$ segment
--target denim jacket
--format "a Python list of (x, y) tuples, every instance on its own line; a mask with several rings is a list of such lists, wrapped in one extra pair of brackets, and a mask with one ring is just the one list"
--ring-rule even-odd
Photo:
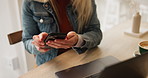
[[(26, 50), (30, 53), (36, 55), (36, 61), (37, 65), (40, 65), (56, 57), (57, 55), (58, 49), (52, 49), (49, 51), (45, 53), (43, 53), (39, 52), (31, 42), (33, 41), (32, 37), (41, 33), (42, 32), (52, 33), (53, 32), (60, 32), (59, 29), (58, 22), (57, 24), (57, 19), (55, 18), (55, 14), (50, 5), (49, 2), (42, 2), (39, 0), (24, 0), (22, 10), (23, 34), (23, 39), (22, 39)], [(71, 23), (73, 27), (73, 30), (80, 35), (84, 39), (85, 43), (83, 46), (79, 47), (73, 47), (74, 50), (80, 54), (85, 52), (87, 50), (97, 46), (98, 45), (99, 45), (102, 39), (102, 33), (100, 29), (100, 24), (98, 18), (97, 19), (96, 8), (95, 2), (96, 1), (92, 0), (93, 6), (93, 13), (91, 17), (90, 21), (88, 21), (88, 23), (83, 29), (80, 33), (78, 33), (78, 29), (77, 16), (76, 12), (73, 11), (73, 9), (72, 5), (67, 6), (67, 13)]]

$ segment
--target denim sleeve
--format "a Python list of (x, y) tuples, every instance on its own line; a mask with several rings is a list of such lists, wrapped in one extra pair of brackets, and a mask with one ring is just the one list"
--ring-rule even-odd
[(37, 24), (33, 19), (33, 13), (30, 7), (31, 6), (30, 3), (31, 5), (31, 0), (24, 0), (22, 8), (22, 27), (23, 29), (22, 40), (24, 44), (25, 48), (29, 53), (34, 54), (36, 54), (34, 55), (41, 53), (38, 51), (37, 50), (34, 45), (31, 44), (32, 40), (33, 41), (32, 37), (34, 36), (32, 35), (36, 35), (40, 33), (39, 28), (38, 30)]
[(83, 46), (79, 47), (73, 47), (74, 49), (75, 50), (80, 54), (85, 52), (87, 50), (95, 47), (100, 44), (100, 43), (102, 39), (102, 32), (100, 28), (100, 23), (97, 17), (96, 9), (96, 5), (94, 0), (92, 0), (93, 2), (92, 1), (93, 5), (93, 12), (91, 18), (89, 22), (85, 27), (83, 31), (83, 34), (80, 35), (83, 37), (84, 41), (85, 42)]

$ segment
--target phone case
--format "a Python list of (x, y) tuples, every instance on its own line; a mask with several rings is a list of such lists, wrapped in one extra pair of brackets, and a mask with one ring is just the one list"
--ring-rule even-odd
[(44, 41), (45, 43), (50, 40), (61, 39), (65, 39), (67, 35), (68, 34), (62, 33), (49, 33), (47, 37), (46, 37)]
[(46, 37), (44, 41), (45, 45), (44, 49), (49, 49), (53, 48), (47, 45), (46, 46), (46, 42), (48, 42), (50, 40), (61, 39), (65, 39), (67, 35), (66, 33), (49, 33), (47, 37)]

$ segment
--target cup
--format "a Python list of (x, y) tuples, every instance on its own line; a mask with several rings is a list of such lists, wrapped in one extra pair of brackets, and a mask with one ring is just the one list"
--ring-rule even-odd
[(139, 46), (139, 50), (140, 54), (144, 54), (144, 53), (148, 52), (148, 41), (142, 41), (137, 45)]

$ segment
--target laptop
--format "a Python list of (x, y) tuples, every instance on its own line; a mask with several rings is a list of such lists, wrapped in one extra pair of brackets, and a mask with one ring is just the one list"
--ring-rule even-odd
[(60, 71), (55, 73), (57, 76), (57, 78), (146, 78), (148, 75), (148, 53), (145, 53), (145, 54), (129, 59), (122, 62), (119, 62), (116, 58), (112, 57), (109, 57), (111, 56), (104, 58), (95, 60), (95, 61), (89, 63), (74, 67)]

